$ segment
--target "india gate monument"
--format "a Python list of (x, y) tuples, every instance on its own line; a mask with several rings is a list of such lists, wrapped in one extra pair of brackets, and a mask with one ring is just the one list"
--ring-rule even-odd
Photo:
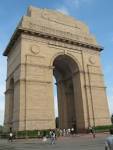
[(53, 88), (54, 84), (53, 78), (55, 78), (57, 87), (58, 106), (59, 118), (59, 128), (63, 129), (72, 128), (79, 132), (84, 131), (90, 126), (110, 125), (110, 120), (107, 99), (102, 70), (100, 60), (100, 53), (103, 49), (96, 41), (95, 37), (90, 33), (88, 27), (83, 23), (71, 17), (55, 11), (47, 9), (43, 9), (37, 8), (30, 6), (27, 11), (26, 15), (22, 17), (14, 33), (11, 38), (9, 43), (3, 54), (5, 56), (7, 56), (7, 77), (6, 81), (5, 104), (5, 117), (4, 124), (7, 129), (11, 128), (15, 131), (52, 129), (56, 128), (55, 125), (54, 96)]

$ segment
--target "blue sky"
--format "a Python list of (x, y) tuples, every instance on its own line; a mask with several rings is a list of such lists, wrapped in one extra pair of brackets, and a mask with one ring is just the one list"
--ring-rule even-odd
[(91, 32), (96, 38), (99, 43), (104, 47), (104, 51), (101, 54), (101, 60), (104, 74), (105, 84), (107, 87), (107, 94), (110, 111), (110, 113), (113, 113), (113, 0), (10, 0), (12, 1), (5, 0), (1, 0), (0, 3), (0, 124), (3, 124), (4, 108), (4, 93), (5, 89), (6, 69), (6, 58), (2, 56), (2, 54), (16, 26), (20, 19), (25, 13), (29, 5), (32, 5), (36, 7), (47, 8), (57, 10), (62, 12), (86, 23), (89, 27)]

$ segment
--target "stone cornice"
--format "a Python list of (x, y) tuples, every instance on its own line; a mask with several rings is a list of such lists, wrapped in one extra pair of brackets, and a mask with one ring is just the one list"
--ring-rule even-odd
[(7, 56), (9, 52), (14, 45), (15, 42), (19, 37), (21, 33), (22, 32), (18, 29), (16, 29), (11, 38), (4, 52), (3, 51), (3, 56)]
[(106, 89), (106, 86), (94, 85), (85, 85), (86, 88), (90, 88), (88, 87), (95, 88)]
[(15, 42), (21, 34), (22, 33), (23, 33), (36, 36), (50, 39), (57, 41), (60, 41), (64, 43), (68, 43), (70, 44), (79, 46), (87, 48), (94, 50), (99, 51), (103, 50), (103, 48), (97, 45), (95, 45), (91, 44), (76, 40), (77, 39), (77, 35), (76, 35), (69, 33), (61, 31), (55, 30), (52, 29), (44, 26), (37, 26), (39, 27), (38, 30), (36, 30), (29, 28), (24, 28), (20, 26), (20, 27), (17, 28), (12, 37), (6, 49), (3, 54), (5, 56), (7, 56), (10, 50), (11, 49)]

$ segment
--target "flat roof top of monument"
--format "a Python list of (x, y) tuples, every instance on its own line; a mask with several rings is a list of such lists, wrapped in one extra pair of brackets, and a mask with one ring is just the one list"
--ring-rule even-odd
[(8, 54), (15, 42), (21, 34), (22, 33), (31, 34), (35, 36), (40, 36), (46, 38), (54, 39), (55, 40), (59, 40), (63, 42), (70, 43), (81, 46), (96, 50), (100, 51), (104, 49), (102, 47), (98, 45), (94, 36), (90, 34), (88, 27), (83, 23), (70, 16), (65, 15), (59, 12), (53, 10), (37, 8), (30, 6), (27, 11), (27, 15), (22, 17), (21, 21), (20, 22), (12, 36), (7, 47), (6, 48), (3, 54), (5, 56), (9, 55)]

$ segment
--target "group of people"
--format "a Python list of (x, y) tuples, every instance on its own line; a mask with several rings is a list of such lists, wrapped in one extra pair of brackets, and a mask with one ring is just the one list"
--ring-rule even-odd
[[(50, 130), (49, 134), (50, 140), (51, 145), (52, 144), (55, 144), (56, 138), (57, 140), (57, 136), (66, 136), (73, 135), (75, 132), (74, 128), (70, 129), (62, 129)], [(43, 142), (46, 142), (47, 140), (46, 134), (43, 138)]]
[(59, 131), (60, 136), (65, 136), (74, 135), (75, 131), (75, 129), (73, 128), (70, 129), (70, 128), (66, 129), (58, 129)]
[[(75, 133), (75, 129), (73, 128), (70, 129), (70, 128), (66, 129), (62, 129), (50, 130), (49, 136), (51, 140), (51, 144), (54, 144), (57, 137), (58, 136), (68, 136), (76, 134)], [(13, 140), (13, 138), (14, 136), (12, 131), (9, 132), (9, 137), (8, 139), (11, 143)], [(95, 133), (92, 127), (89, 127), (89, 130), (91, 134), (92, 132), (94, 139), (95, 137)], [(44, 135), (43, 140), (45, 143), (47, 140), (47, 139), (46, 135)]]
[[(75, 132), (74, 128), (70, 129), (64, 129), (50, 130), (49, 135), (50, 139), (50, 143), (52, 144), (56, 144), (55, 143), (57, 136), (57, 131), (59, 134), (59, 136), (67, 136), (75, 134)], [(105, 144), (105, 150), (113, 150), (113, 129), (111, 129), (110, 132), (111, 136), (106, 139)], [(93, 136), (94, 139), (95, 137), (95, 131), (93, 127), (89, 126), (88, 130), (90, 134), (91, 133)], [(11, 143), (13, 140), (13, 138), (14, 136), (12, 131), (9, 132), (9, 137), (8, 139)], [(45, 135), (43, 138), (44, 143), (45, 142), (47, 141), (47, 137)]]

